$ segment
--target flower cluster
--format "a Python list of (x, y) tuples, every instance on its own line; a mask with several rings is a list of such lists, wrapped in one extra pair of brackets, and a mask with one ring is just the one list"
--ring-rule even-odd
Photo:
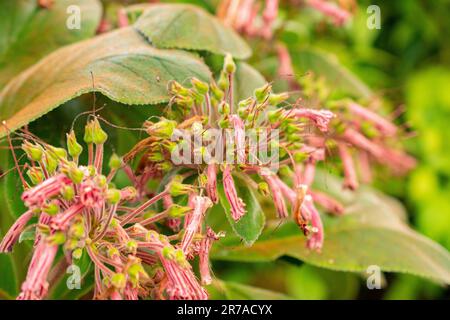
[[(29, 160), (22, 199), (28, 209), (14, 224), (0, 243), (0, 252), (10, 252), (25, 228), (35, 227), (34, 253), (18, 299), (43, 299), (49, 291), (48, 279), (54, 268), (55, 257), (61, 249), (65, 263), (74, 264), (85, 255), (92, 261), (95, 281), (93, 297), (97, 299), (134, 299), (151, 297), (157, 299), (206, 299), (208, 295), (203, 286), (212, 283), (209, 253), (214, 242), (223, 236), (222, 232), (215, 233), (205, 220), (209, 210), (221, 200), (229, 203), (230, 216), (237, 222), (247, 214), (246, 204), (239, 194), (238, 179), (264, 196), (272, 198), (274, 211), (279, 219), (295, 221), (307, 238), (308, 249), (321, 251), (325, 236), (318, 206), (333, 214), (343, 214), (343, 206), (327, 194), (314, 189), (313, 184), (317, 165), (328, 157), (336, 155), (341, 158), (345, 177), (343, 188), (354, 190), (359, 186), (352, 153), (386, 164), (400, 172), (409, 169), (415, 162), (405, 154), (384, 144), (386, 138), (396, 134), (396, 127), (390, 122), (353, 102), (340, 102), (333, 106), (333, 110), (301, 107), (299, 103), (290, 104), (288, 93), (274, 94), (269, 83), (255, 90), (253, 96), (236, 103), (234, 95), (234, 75), (236, 67), (231, 56), (227, 55), (218, 81), (209, 83), (193, 78), (188, 88), (174, 81), (168, 87), (171, 98), (164, 116), (155, 121), (145, 121), (144, 126), (149, 136), (141, 141), (122, 158), (112, 154), (106, 170), (104, 166), (104, 146), (108, 136), (95, 115), (87, 122), (83, 139), (87, 149), (87, 165), (79, 164), (84, 147), (78, 142), (74, 130), (67, 134), (67, 149), (56, 148), (27, 133), (22, 148)], [(207, 153), (205, 142), (210, 140), (208, 128), (227, 129), (230, 134), (220, 136), (214, 143), (227, 145), (226, 140), (232, 140), (233, 149), (226, 148), (226, 161), (213, 152), (211, 162), (176, 163), (172, 155), (182, 145), (191, 145), (192, 154), (182, 155), (194, 158)], [(267, 147), (276, 146), (276, 161), (260, 158), (248, 143), (248, 130), (268, 133), (278, 130), (277, 137), (266, 133), (258, 144)], [(115, 175), (120, 169), (128, 176), (131, 184), (119, 189), (113, 184)], [(202, 140), (173, 141), (173, 136), (177, 130), (186, 130)], [(198, 256), (200, 281), (193, 270), (192, 262)], [(151, 179), (158, 181), (160, 186), (157, 190), (149, 188)], [(219, 192), (218, 184), (223, 186), (223, 197)], [(368, 136), (370, 127), (377, 135)], [(139, 160), (136, 167), (131, 164), (133, 159)]]

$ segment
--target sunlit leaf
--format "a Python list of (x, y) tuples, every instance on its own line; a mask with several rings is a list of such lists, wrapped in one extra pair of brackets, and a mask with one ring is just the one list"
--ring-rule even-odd
[(155, 5), (150, 5), (137, 21), (135, 27), (147, 37), (155, 47), (162, 48), (177, 48), (181, 49), (206, 51), (218, 54), (231, 53), (235, 58), (242, 59), (248, 58), (251, 54), (251, 50), (247, 44), (231, 29), (225, 26), (216, 18), (199, 7), (187, 4), (157, 4)]
[[(49, 53), (62, 46), (88, 38), (94, 35), (101, 16), (102, 9), (99, 0), (63, 0), (55, 1), (49, 9), (39, 7), (36, 0), (15, 0), (13, 1), (0, 1), (0, 88), (8, 82), (11, 78)], [(70, 5), (80, 9), (80, 28), (70, 29), (65, 25), (71, 14), (67, 12)]]
[[(6, 120), (9, 128), (13, 130), (32, 121), (67, 101), (88, 92), (98, 91), (115, 101), (127, 104), (153, 104), (167, 101), (168, 97), (166, 85), (168, 81), (174, 79), (181, 82), (190, 77), (194, 76), (207, 81), (210, 76), (209, 70), (201, 61), (190, 54), (180, 51), (155, 49), (148, 44), (145, 39), (131, 28), (125, 28), (118, 31), (110, 33), (85, 41), (59, 49), (22, 73), (8, 84), (0, 93), (0, 119)], [(5, 129), (0, 127), (0, 137), (5, 136)]]

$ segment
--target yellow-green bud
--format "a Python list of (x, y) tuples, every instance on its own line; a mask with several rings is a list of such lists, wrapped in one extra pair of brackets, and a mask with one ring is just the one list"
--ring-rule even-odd
[(224, 92), (228, 90), (229, 86), (229, 81), (228, 77), (225, 72), (222, 71), (220, 74), (219, 78), (218, 83), (217, 82), (219, 88)]
[(104, 130), (102, 129), (100, 124), (97, 118), (96, 117), (93, 121), (93, 126), (92, 130), (93, 138), (93, 143), (97, 145), (101, 145), (105, 143), (108, 137), (108, 136)]
[(27, 171), (27, 175), (30, 179), (33, 185), (36, 185), (40, 183), (44, 180), (44, 176), (42, 171), (40, 168), (36, 167), (32, 167)]
[(86, 144), (88, 144), (88, 145), (93, 143), (93, 123), (92, 121), (88, 121), (86, 125), (83, 139)]
[(224, 115), (228, 115), (230, 112), (230, 106), (227, 102), (223, 101), (219, 104), (218, 109), (219, 113), (223, 114)]
[(258, 191), (264, 196), (269, 196), (270, 194), (270, 190), (268, 184), (265, 182), (261, 182), (259, 183), (258, 184)]
[(222, 100), (224, 96), (224, 92), (219, 88), (215, 82), (212, 83), (210, 88), (212, 93), (213, 99), (214, 97), (217, 101), (221, 101)]
[(113, 204), (117, 204), (121, 199), (121, 194), (119, 190), (115, 189), (109, 189), (107, 192), (106, 198), (108, 202), (108, 203)]
[(39, 162), (40, 161), (41, 161), (43, 154), (43, 150), (41, 146), (32, 144), (28, 141), (26, 141), (22, 144), (22, 148), (27, 155), (30, 160)]
[(262, 87), (255, 89), (254, 93), (255, 99), (256, 97), (257, 102), (261, 103), (262, 102), (267, 98), (270, 93), (272, 88), (270, 84), (267, 83)]
[(41, 209), (42, 209), (43, 212), (47, 213), (47, 214), (52, 216), (55, 215), (59, 212), (59, 208), (60, 209), (57, 201), (51, 201), (51, 202), (44, 204)]
[(43, 162), (46, 169), (49, 174), (53, 174), (56, 170), (58, 166), (58, 162), (56, 158), (48, 152), (46, 152), (44, 157), (43, 158)]
[(78, 248), (72, 251), (72, 258), (76, 260), (79, 260), (82, 256), (83, 253), (83, 249), (79, 248)]
[(84, 174), (82, 170), (78, 168), (75, 164), (73, 164), (73, 163), (69, 166), (67, 176), (71, 179), (74, 184), (78, 184), (81, 183), (84, 177)]
[(169, 120), (164, 118), (161, 118), (159, 122), (154, 123), (150, 122), (146, 122), (146, 130), (149, 135), (158, 137), (159, 138), (170, 138), (172, 135), (177, 125), (176, 121)]
[(122, 159), (115, 153), (114, 152), (110, 158), (109, 162), (109, 166), (111, 170), (117, 170), (121, 168), (122, 164)]
[(122, 273), (116, 273), (111, 276), (111, 285), (118, 289), (121, 289), (125, 288), (126, 282), (126, 276)]
[(67, 142), (67, 148), (70, 156), (74, 158), (77, 158), (82, 153), (83, 149), (83, 147), (77, 142), (76, 137), (76, 136), (73, 130), (71, 130), (70, 133), (66, 134)]
[(75, 195), (75, 191), (73, 187), (69, 186), (65, 185), (67, 186), (62, 187), (61, 192), (62, 197), (66, 200), (68, 201), (72, 201), (74, 199)]
[(229, 74), (233, 74), (236, 70), (236, 65), (234, 62), (231, 54), (226, 54), (224, 61), (224, 70)]
[(289, 98), (289, 94), (287, 93), (281, 93), (279, 94), (271, 94), (269, 97), (269, 104), (275, 106), (283, 102)]
[(199, 94), (204, 95), (208, 93), (209, 87), (207, 83), (203, 82), (195, 77), (191, 79), (191, 82), (193, 86), (197, 91)]
[(168, 214), (169, 217), (174, 218), (179, 218), (183, 217), (186, 213), (192, 210), (192, 208), (187, 206), (182, 206), (175, 204), (173, 204), (170, 208)]
[(134, 240), (129, 240), (126, 244), (127, 251), (134, 254), (137, 250), (138, 246), (136, 241)]
[(61, 245), (65, 243), (66, 239), (66, 237), (64, 233), (62, 232), (57, 232), (48, 237), (49, 242), (54, 245)]

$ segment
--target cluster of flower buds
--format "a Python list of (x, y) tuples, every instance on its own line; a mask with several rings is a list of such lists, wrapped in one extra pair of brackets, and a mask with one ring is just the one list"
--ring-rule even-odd
[[(307, 238), (307, 246), (312, 249), (320, 250), (324, 240), (323, 226), (316, 205), (333, 214), (342, 214), (344, 210), (343, 205), (325, 193), (315, 190), (313, 184), (317, 165), (328, 157), (336, 155), (341, 158), (345, 179), (342, 187), (354, 190), (358, 187), (357, 174), (352, 155), (356, 151), (374, 158), (390, 166), (407, 169), (414, 165), (414, 160), (402, 152), (387, 146), (382, 139), (373, 141), (365, 135), (360, 120), (370, 123), (381, 136), (394, 135), (397, 129), (392, 123), (370, 111), (353, 103), (347, 104), (347, 111), (343, 112), (341, 104), (334, 106), (332, 110), (301, 107), (298, 103), (292, 105), (287, 102), (289, 95), (285, 93), (277, 94), (272, 92), (271, 84), (267, 84), (255, 90), (254, 95), (235, 104), (233, 97), (233, 74), (236, 68), (230, 55), (224, 59), (224, 65), (217, 82), (208, 84), (193, 78), (190, 89), (175, 82), (170, 84), (169, 91), (172, 96), (172, 109), (171, 120), (165, 119), (147, 124), (147, 131), (153, 139), (158, 138), (158, 145), (163, 146), (170, 143), (169, 134), (181, 128), (204, 136), (201, 145), (193, 146), (193, 155), (188, 156), (192, 161), (196, 152), (203, 153), (207, 147), (203, 142), (208, 140), (208, 128), (232, 129), (232, 138), (235, 146), (232, 150), (236, 163), (220, 162), (215, 158), (209, 162), (171, 163), (172, 167), (183, 170), (183, 177), (198, 176), (189, 184), (182, 184), (180, 176), (173, 177), (170, 184), (175, 197), (181, 193), (195, 194), (195, 189), (204, 192), (209, 199), (208, 206), (218, 203), (217, 183), (222, 182), (225, 197), (228, 201), (231, 216), (236, 222), (246, 215), (246, 204), (240, 197), (235, 180), (236, 176), (245, 181), (248, 187), (256, 189), (265, 196), (271, 196), (278, 218), (283, 219), (291, 218), (296, 221)], [(261, 132), (279, 131), (278, 140), (273, 140), (268, 135), (264, 145), (275, 145), (279, 148), (279, 156), (276, 173), (273, 162), (265, 162), (258, 158), (256, 163), (246, 133), (249, 129)], [(151, 153), (155, 151), (151, 146), (139, 144), (140, 150), (147, 148), (147, 152), (144, 157), (148, 168), (154, 167), (157, 159), (152, 158)], [(193, 218), (188, 220), (197, 229), (200, 223)], [(226, 144), (227, 135), (222, 135), (220, 143)], [(191, 140), (182, 140), (181, 144), (194, 144)], [(165, 156), (164, 161), (174, 161)], [(352, 113), (349, 118), (346, 112)]]
[[(44, 299), (49, 291), (49, 277), (62, 268), (55, 267), (58, 250), (62, 250), (64, 263), (76, 266), (82, 257), (91, 259), (95, 281), (93, 298), (98, 299), (134, 299), (151, 297), (162, 299), (207, 299), (207, 293), (196, 277), (188, 261), (199, 255), (201, 284), (211, 284), (209, 253), (213, 240), (217, 240), (222, 234), (216, 235), (209, 227), (202, 232), (204, 215), (212, 203), (209, 198), (198, 195), (196, 189), (183, 183), (183, 176), (176, 177), (163, 191), (149, 199), (142, 200), (135, 186), (140, 186), (135, 175), (131, 180), (135, 185), (117, 189), (113, 183), (116, 173), (120, 170), (134, 174), (128, 165), (121, 158), (114, 154), (110, 157), (108, 173), (103, 175), (104, 145), (108, 136), (94, 116), (86, 125), (83, 139), (87, 149), (87, 165), (80, 165), (79, 160), (84, 147), (78, 142), (74, 130), (67, 134), (67, 149), (56, 148), (28, 134), (21, 147), (29, 160), (22, 199), (27, 208), (6, 234), (0, 244), (0, 252), (10, 252), (22, 233), (33, 227), (35, 231), (34, 250), (26, 278), (22, 285), (18, 299)], [(157, 230), (170, 223), (179, 229), (184, 216), (184, 231), (165, 236)], [(171, 198), (187, 194), (193, 200), (185, 205), (174, 204)], [(149, 208), (159, 200), (164, 202), (163, 212), (156, 213)], [(167, 128), (154, 126), (152, 132), (162, 137)]]
[[(345, 178), (343, 187), (353, 190), (358, 187), (357, 173), (354, 164), (353, 153), (374, 159), (399, 171), (407, 170), (414, 165), (414, 160), (404, 153), (386, 145), (386, 138), (395, 136), (397, 129), (391, 122), (351, 101), (338, 101), (331, 105), (331, 110), (304, 107), (288, 103), (289, 95), (274, 93), (270, 84), (257, 88), (252, 96), (236, 103), (233, 94), (236, 67), (231, 56), (227, 54), (218, 81), (209, 84), (193, 77), (190, 88), (173, 81), (168, 87), (171, 98), (165, 118), (145, 122), (144, 126), (149, 136), (141, 141), (123, 158), (114, 155), (110, 157), (108, 172), (104, 174), (104, 145), (108, 137), (95, 116), (85, 126), (84, 140), (87, 150), (87, 165), (80, 165), (79, 160), (84, 147), (78, 142), (74, 130), (67, 134), (67, 149), (53, 147), (29, 135), (21, 147), (30, 160), (22, 200), (28, 209), (13, 225), (0, 244), (0, 252), (10, 251), (26, 228), (35, 227), (36, 233), (33, 256), (19, 299), (41, 299), (47, 295), (49, 274), (57, 271), (53, 266), (58, 250), (62, 250), (67, 263), (72, 265), (85, 254), (93, 263), (95, 299), (134, 299), (151, 297), (157, 299), (207, 299), (207, 294), (203, 286), (211, 283), (209, 253), (213, 243), (224, 234), (215, 232), (206, 223), (207, 212), (220, 201), (227, 201), (231, 218), (238, 221), (247, 214), (246, 204), (240, 196), (240, 188), (252, 188), (273, 200), (274, 211), (279, 219), (295, 221), (307, 239), (306, 246), (312, 250), (322, 250), (325, 234), (317, 206), (332, 214), (343, 214), (344, 207), (329, 195), (314, 189), (316, 166), (327, 157), (338, 155), (341, 159)], [(220, 158), (216, 152), (212, 161), (203, 162), (211, 136), (208, 129), (229, 130), (230, 134), (220, 135), (215, 144), (226, 145), (231, 138), (233, 147), (225, 150), (226, 158)], [(247, 134), (248, 130), (260, 133), (278, 132), (277, 136), (262, 134), (258, 145), (268, 148), (275, 146), (278, 151), (276, 161), (271, 157), (264, 159), (254, 153)], [(131, 182), (130, 186), (118, 190), (114, 185), (114, 176), (122, 169)], [(173, 153), (186, 143), (193, 154), (183, 154), (190, 162), (176, 162)], [(181, 129), (191, 133), (194, 139), (174, 141), (172, 136)], [(198, 256), (200, 280), (195, 275), (191, 261)], [(151, 178), (159, 182), (159, 189), (149, 189)], [(130, 160), (140, 158), (136, 167), (132, 168)], [(218, 183), (223, 185), (223, 197), (219, 196)], [(38, 223), (29, 225), (35, 215)]]

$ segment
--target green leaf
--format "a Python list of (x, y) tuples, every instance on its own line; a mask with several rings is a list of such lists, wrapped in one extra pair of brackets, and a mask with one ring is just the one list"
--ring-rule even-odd
[(223, 184), (218, 184), (218, 191), (221, 205), (224, 209), (227, 218), (233, 230), (240, 239), (248, 246), (252, 245), (259, 237), (265, 225), (265, 216), (252, 190), (243, 184), (239, 179), (235, 178), (234, 180), (239, 197), (243, 200), (246, 205), (246, 209), (247, 211), (243, 217), (237, 222), (231, 217), (230, 206), (224, 192)]
[(303, 49), (296, 52), (292, 57), (293, 64), (299, 73), (303, 74), (303, 73), (312, 71), (318, 76), (323, 76), (327, 80), (331, 87), (352, 95), (363, 98), (368, 98), (373, 94), (368, 87), (352, 73), (340, 64), (336, 57), (330, 54), (314, 49)]
[(251, 96), (252, 96), (255, 89), (263, 86), (266, 82), (265, 78), (261, 75), (258, 71), (248, 64), (243, 62), (238, 62), (234, 80), (234, 96), (236, 101), (238, 102)]
[[(126, 28), (59, 49), (22, 73), (8, 84), (0, 93), (0, 119), (5, 119), (10, 130), (14, 130), (32, 121), (67, 101), (88, 92), (97, 91), (115, 101), (127, 104), (153, 104), (168, 101), (166, 85), (168, 81), (174, 79), (180, 82), (194, 76), (206, 81), (210, 79), (210, 73), (207, 67), (199, 59), (188, 53), (172, 50), (161, 50), (151, 47), (132, 27)], [(0, 137), (5, 136), (5, 129), (0, 127)]]
[[(39, 7), (36, 0), (15, 0), (13, 1), (0, 1), (0, 88), (4, 86), (11, 78), (57, 48), (88, 38), (94, 35), (101, 16), (102, 10), (99, 0), (63, 0), (55, 1), (49, 10)], [(66, 9), (72, 5), (78, 6), (81, 12), (79, 29), (70, 29), (66, 27), (66, 22), (70, 15)]]
[(149, 5), (148, 9), (142, 14), (135, 24), (135, 27), (147, 37), (155, 47), (162, 48), (177, 48), (181, 49), (206, 51), (218, 54), (231, 53), (235, 58), (242, 59), (247, 59), (251, 54), (251, 48), (230, 28), (226, 27), (216, 18), (199, 7), (187, 4), (158, 4), (154, 5)]
[(213, 284), (214, 289), (215, 289), (220, 293), (224, 294), (226, 299), (231, 300), (292, 300), (293, 298), (289, 296), (282, 293), (276, 292), (269, 290), (247, 285), (243, 285), (238, 283), (225, 281), (216, 280)]
[[(293, 222), (287, 223), (278, 230), (270, 230), (261, 236), (259, 241), (251, 247), (236, 246), (237, 241), (228, 243), (228, 249), (222, 245), (214, 254), (214, 258), (223, 260), (255, 262), (260, 261), (272, 261), (284, 255), (290, 256), (304, 261), (313, 265), (339, 271), (365, 272), (370, 265), (378, 265), (383, 271), (408, 273), (431, 279), (440, 283), (450, 284), (450, 255), (447, 250), (411, 229), (405, 224), (403, 215), (395, 201), (374, 191), (367, 187), (363, 187), (355, 193), (339, 191), (341, 195), (339, 199), (346, 205), (346, 213), (341, 217), (332, 217), (324, 216), (325, 234), (325, 242), (321, 252), (311, 251), (306, 248), (305, 239)], [(340, 187), (340, 181), (330, 176), (324, 176), (318, 179), (322, 186), (326, 186), (326, 190), (337, 195)]]

